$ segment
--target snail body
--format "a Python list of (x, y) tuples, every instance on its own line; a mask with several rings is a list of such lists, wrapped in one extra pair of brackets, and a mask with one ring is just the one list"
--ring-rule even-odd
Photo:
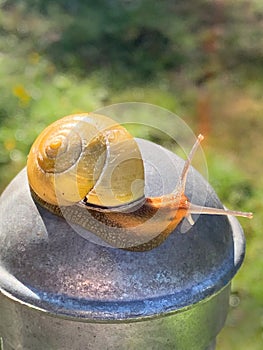
[(27, 172), (32, 195), (36, 202), (56, 215), (63, 216), (71, 222), (79, 225), (97, 235), (111, 246), (134, 251), (143, 251), (152, 249), (161, 244), (186, 216), (191, 224), (191, 213), (242, 216), (251, 218), (253, 214), (214, 208), (200, 207), (190, 203), (184, 192), (188, 171), (195, 152), (203, 138), (200, 134), (185, 163), (179, 183), (172, 193), (157, 197), (144, 197), (144, 170), (143, 161), (137, 143), (125, 128), (106, 116), (90, 113), (67, 116), (52, 124), (39, 135), (32, 147), (28, 157)]

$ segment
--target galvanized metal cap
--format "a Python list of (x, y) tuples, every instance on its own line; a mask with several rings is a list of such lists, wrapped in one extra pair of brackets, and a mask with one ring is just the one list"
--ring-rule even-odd
[[(104, 246), (83, 238), (64, 220), (39, 207), (33, 202), (29, 190), (25, 168), (10, 184), (0, 198), (0, 291), (14, 299), (53, 314), (64, 316), (75, 317), (96, 321), (138, 319), (176, 311), (200, 301), (216, 293), (228, 284), (239, 268), (244, 258), (245, 244), (242, 230), (236, 219), (219, 216), (200, 215), (194, 226), (186, 233), (181, 232), (182, 222), (162, 245), (148, 252), (131, 252)], [(146, 164), (146, 195), (158, 195), (163, 191), (167, 192), (172, 190), (176, 184), (184, 162), (174, 154), (148, 141), (137, 140)], [(222, 207), (216, 194), (199, 173), (192, 169), (189, 175), (185, 192), (191, 198), (194, 190), (194, 204), (199, 204), (195, 199), (206, 197), (205, 206)]]

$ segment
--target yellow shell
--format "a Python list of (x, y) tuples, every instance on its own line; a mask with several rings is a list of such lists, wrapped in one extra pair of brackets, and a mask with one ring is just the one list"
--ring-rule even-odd
[(28, 157), (27, 168), (29, 183), (34, 192), (47, 203), (58, 205), (71, 205), (82, 200), (86, 197), (89, 203), (105, 206), (116, 206), (134, 201), (144, 196), (144, 169), (140, 151), (136, 142), (126, 129), (108, 117), (92, 113), (86, 113), (67, 116), (55, 122), (48, 127), (38, 136), (31, 149)]

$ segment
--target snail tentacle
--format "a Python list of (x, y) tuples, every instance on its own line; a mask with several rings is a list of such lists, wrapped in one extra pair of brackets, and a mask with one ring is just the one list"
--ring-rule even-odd
[(233, 211), (235, 210), (222, 209), (218, 208), (206, 207), (195, 205), (191, 203), (189, 206), (189, 213), (194, 214), (199, 214), (218, 215), (223, 215), (225, 216), (230, 215), (243, 217), (251, 219), (253, 218), (253, 213), (251, 212)]
[(173, 192), (177, 194), (180, 193), (184, 193), (185, 191), (187, 177), (190, 169), (191, 164), (195, 154), (201, 143), (204, 139), (204, 136), (201, 134), (199, 134), (196, 141), (192, 147), (188, 156), (184, 164), (184, 166), (178, 183), (176, 186), (174, 191)]

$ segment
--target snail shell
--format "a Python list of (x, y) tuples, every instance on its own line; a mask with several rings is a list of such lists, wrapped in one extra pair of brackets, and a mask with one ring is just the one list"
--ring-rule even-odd
[(84, 114), (71, 115), (54, 122), (41, 133), (34, 143), (29, 153), (27, 165), (29, 183), (33, 191), (48, 204), (68, 206), (85, 199), (89, 203), (107, 207), (116, 206), (135, 201), (144, 196), (144, 168), (141, 154), (136, 142), (126, 129), (109, 118), (98, 114), (88, 113)]

